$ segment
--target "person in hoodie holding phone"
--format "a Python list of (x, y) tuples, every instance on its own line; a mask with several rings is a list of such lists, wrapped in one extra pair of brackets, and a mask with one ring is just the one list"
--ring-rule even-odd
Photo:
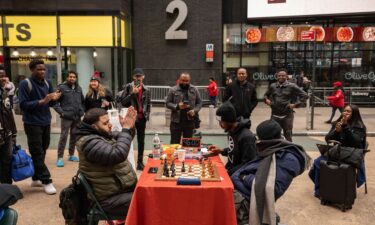
[(228, 133), (228, 147), (223, 149), (218, 148), (215, 146), (210, 146), (209, 151), (211, 155), (215, 155), (220, 154), (228, 157), (228, 161), (225, 166), (229, 175), (231, 175), (240, 168), (246, 163), (256, 158), (256, 144), (255, 146), (256, 139), (255, 135), (250, 131), (250, 120), (242, 117), (237, 118), (235, 109), (233, 105), (228, 101), (222, 104), (218, 109), (216, 113), (217, 118), (221, 127), (224, 131)]

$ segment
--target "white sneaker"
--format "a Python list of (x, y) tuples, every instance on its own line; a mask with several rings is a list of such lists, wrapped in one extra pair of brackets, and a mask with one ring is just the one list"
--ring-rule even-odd
[(31, 185), (31, 187), (43, 187), (43, 185), (41, 181), (39, 180), (32, 180)]
[(44, 190), (46, 193), (47, 194), (51, 195), (56, 194), (56, 190), (52, 183), (47, 184), (43, 185), (44, 186)]

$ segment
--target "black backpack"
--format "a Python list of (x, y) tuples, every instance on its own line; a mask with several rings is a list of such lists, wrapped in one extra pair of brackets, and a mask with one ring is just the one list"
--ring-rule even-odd
[(79, 183), (77, 175), (72, 178), (72, 184), (62, 190), (60, 194), (60, 200), (59, 207), (61, 208), (63, 216), (65, 220), (65, 225), (87, 225), (88, 223), (87, 218), (87, 214), (90, 208), (90, 202), (88, 198), (85, 190), (82, 184)]

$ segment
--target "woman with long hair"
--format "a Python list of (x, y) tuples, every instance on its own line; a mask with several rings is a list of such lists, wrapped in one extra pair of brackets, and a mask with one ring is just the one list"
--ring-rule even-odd
[(331, 123), (335, 115), (337, 109), (342, 113), (345, 104), (344, 99), (344, 92), (342, 83), (339, 81), (337, 81), (333, 83), (333, 85), (334, 91), (331, 96), (328, 96), (327, 99), (328, 100), (330, 105), (332, 108), (332, 110), (330, 118), (324, 123)]
[(85, 112), (92, 108), (102, 108), (107, 110), (110, 108), (110, 104), (114, 101), (111, 91), (104, 87), (100, 82), (100, 78), (94, 76), (92, 77), (91, 77), (88, 91), (86, 95), (84, 103), (85, 107)]
[[(340, 142), (342, 147), (350, 147), (362, 149), (366, 149), (366, 127), (362, 119), (358, 106), (354, 105), (347, 105), (344, 109), (341, 115), (332, 125), (331, 129), (326, 136), (325, 139), (327, 142), (332, 140)], [(314, 164), (309, 173), (310, 178), (311, 178), (315, 185), (315, 196), (320, 198), (320, 186), (319, 182), (320, 160), (327, 160), (326, 156), (321, 156), (314, 160)], [(365, 181), (365, 174), (363, 162), (358, 171), (357, 182), (357, 187), (360, 187)]]

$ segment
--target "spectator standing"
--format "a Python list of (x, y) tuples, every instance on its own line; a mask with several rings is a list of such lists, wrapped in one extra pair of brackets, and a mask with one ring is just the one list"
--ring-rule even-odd
[(35, 173), (32, 179), (31, 187), (44, 186), (44, 191), (48, 194), (55, 194), (56, 190), (52, 183), (51, 175), (45, 162), (46, 150), (48, 149), (50, 142), (51, 120), (51, 115), (49, 107), (54, 105), (61, 95), (61, 93), (54, 92), (51, 82), (45, 79), (46, 68), (43, 60), (33, 60), (29, 63), (29, 67), (32, 73), (30, 77), (20, 82), (19, 87), (19, 98), (20, 104), (23, 114), (22, 118), (24, 123), (24, 127), (27, 138), (29, 149), (34, 165)]
[(337, 108), (342, 114), (345, 103), (344, 100), (344, 95), (343, 86), (341, 82), (339, 81), (337, 81), (333, 83), (333, 85), (334, 91), (332, 95), (327, 97), (327, 99), (329, 102), (329, 104), (332, 108), (331, 116), (330, 116), (329, 120), (325, 121), (325, 123), (331, 123), (335, 115)]
[(287, 79), (288, 77), (286, 69), (280, 69), (277, 73), (277, 82), (271, 84), (264, 96), (265, 103), (271, 107), (271, 119), (272, 119), (279, 123), (283, 130), (283, 134), (288, 141), (292, 142), (292, 135), (294, 116), (294, 110), (292, 109), (299, 107), (300, 104), (306, 102), (308, 97), (307, 93), (300, 89), (296, 84), (288, 82)]
[(195, 118), (200, 110), (202, 106), (201, 99), (198, 90), (194, 86), (190, 84), (191, 78), (189, 73), (184, 72), (180, 74), (179, 80), (179, 84), (171, 88), (169, 91), (166, 102), (166, 107), (172, 111), (171, 116), (170, 130), (171, 134), (171, 144), (180, 144), (181, 134), (185, 138), (191, 138), (195, 127)]
[(75, 147), (75, 138), (74, 131), (79, 123), (84, 113), (84, 99), (82, 89), (77, 82), (77, 73), (74, 71), (69, 71), (68, 74), (67, 80), (63, 83), (59, 85), (58, 89), (61, 93), (61, 97), (58, 101), (59, 103), (54, 106), (55, 111), (60, 115), (61, 119), (61, 132), (58, 147), (58, 154), (56, 164), (57, 167), (63, 167), (64, 165), (63, 157), (67, 139), (69, 133), (70, 133), (69, 144), (69, 152), (68, 161), (78, 162), (80, 160), (74, 155)]
[(143, 83), (145, 76), (142, 68), (136, 68), (133, 72), (133, 82), (127, 84), (124, 89), (120, 98), (121, 105), (124, 107), (128, 107), (133, 106), (137, 111), (137, 119), (135, 123), (135, 127), (137, 131), (138, 153), (137, 170), (143, 170), (144, 166), (143, 162), (143, 158), (145, 139), (145, 135), (146, 123), (149, 119), (150, 113), (150, 109), (151, 95), (149, 90), (145, 87)]
[(111, 103), (114, 100), (111, 91), (104, 87), (100, 82), (100, 78), (96, 76), (92, 76), (90, 80), (90, 82), (87, 94), (86, 94), (84, 102), (85, 110), (86, 111), (93, 108), (102, 108), (106, 110), (110, 108)]
[(135, 188), (137, 180), (137, 176), (131, 164), (127, 159), (132, 141), (132, 136), (130, 130), (134, 125), (136, 119), (137, 113), (133, 107), (130, 107), (125, 117), (119, 117), (122, 128), (122, 132), (112, 132), (112, 127), (106, 110), (99, 108), (95, 108), (88, 110), (85, 114), (82, 122), (77, 129), (77, 150), (79, 154), (79, 171), (84, 174), (91, 185), (95, 195), (104, 211), (109, 215), (126, 217), (130, 204), (133, 192)]
[(219, 91), (217, 87), (217, 85), (214, 78), (212, 77), (210, 77), (209, 80), (209, 84), (207, 88), (210, 102), (210, 104), (214, 106), (215, 108), (217, 104), (217, 98)]
[(0, 183), (5, 183), (12, 184), (11, 169), (12, 154), (13, 146), (13, 142), (15, 143), (17, 132), (15, 123), (12, 111), (10, 106), (5, 104), (7, 96), (9, 95), (5, 89), (6, 81), (6, 76), (4, 68), (0, 66), (0, 125), (1, 129), (0, 136)]
[(231, 83), (226, 87), (223, 102), (228, 100), (232, 103), (236, 110), (237, 117), (241, 116), (246, 119), (250, 119), (251, 114), (255, 107), (257, 106), (258, 102), (256, 93), (255, 86), (247, 81), (247, 70), (244, 68), (239, 68), (237, 71), (237, 79)]

